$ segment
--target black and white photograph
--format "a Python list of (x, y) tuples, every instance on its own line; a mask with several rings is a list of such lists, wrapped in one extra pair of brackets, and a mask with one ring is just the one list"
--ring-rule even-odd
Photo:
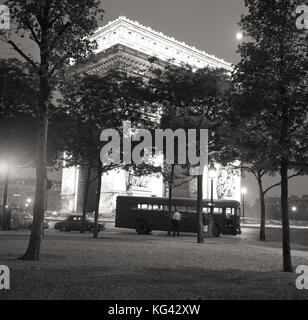
[(308, 300), (308, 0), (0, 0), (0, 301), (17, 300), (100, 300), (103, 319), (157, 319), (161, 317), (203, 319), (209, 310), (208, 302), (218, 300)]

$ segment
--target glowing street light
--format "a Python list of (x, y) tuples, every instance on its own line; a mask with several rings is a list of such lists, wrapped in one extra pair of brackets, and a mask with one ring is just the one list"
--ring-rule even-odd
[(243, 33), (239, 32), (236, 34), (236, 38), (239, 42), (240, 41), (242, 40), (244, 36), (243, 37)]
[(29, 199), (28, 197), (27, 202), (29, 205), (32, 201), (32, 199), (30, 198)]
[(292, 209), (293, 212), (296, 212), (297, 211), (297, 207), (295, 206), (293, 206)]
[(9, 163), (6, 161), (0, 161), (0, 172), (4, 173), (5, 175), (4, 191), (3, 196), (3, 215), (2, 230), (4, 231), (8, 229), (9, 229), (9, 225), (10, 219), (7, 218), (6, 213), (8, 208), (7, 204), (8, 200), (8, 194), (9, 176)]
[(208, 170), (209, 177), (213, 180), (215, 178), (217, 173), (217, 169), (215, 168), (214, 164), (211, 164)]

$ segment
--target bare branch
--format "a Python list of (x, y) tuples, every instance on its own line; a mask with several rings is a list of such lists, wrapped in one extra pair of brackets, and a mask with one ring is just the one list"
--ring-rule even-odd
[(98, 179), (98, 176), (96, 176), (96, 177), (89, 181), (89, 186), (91, 184)]
[(28, 62), (35, 68), (35, 70), (39, 72), (40, 70), (40, 69), (35, 62), (26, 55), (12, 40), (7, 40), (7, 43), (11, 45), (16, 52), (17, 52)]
[(260, 176), (261, 178), (266, 174), (267, 170), (263, 170), (263, 172), (261, 169)]
[(178, 184), (174, 184), (173, 187), (178, 187), (183, 185), (192, 181), (195, 177), (193, 177), (189, 178), (189, 179), (182, 182)]
[(281, 182), (277, 183), (271, 186), (265, 190), (263, 192), (264, 195), (272, 189), (276, 187), (281, 185)]
[(39, 47), (41, 43), (39, 38), (38, 37), (28, 19), (25, 23), (25, 24), (28, 28), (30, 31), (31, 35), (32, 35), (34, 40), (37, 44)]
[[(272, 189), (276, 187), (281, 185), (281, 182), (277, 183), (273, 185), (266, 189), (263, 193), (264, 195)], [(302, 170), (299, 171), (295, 174), (292, 175), (288, 177), (288, 179), (292, 179), (293, 178), (301, 175), (302, 174)]]

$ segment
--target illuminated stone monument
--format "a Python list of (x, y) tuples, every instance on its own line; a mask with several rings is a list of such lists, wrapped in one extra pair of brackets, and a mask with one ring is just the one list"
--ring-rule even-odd
[[(89, 63), (78, 69), (83, 72), (104, 74), (113, 69), (119, 69), (129, 73), (142, 75), (146, 77), (150, 65), (149, 58), (155, 57), (154, 64), (161, 66), (171, 61), (176, 64), (186, 63), (197, 69), (208, 66), (216, 68), (223, 68), (228, 72), (232, 72), (232, 65), (223, 60), (174, 39), (141, 24), (123, 17), (119, 18), (98, 29), (92, 38), (97, 41), (98, 45), (94, 62)], [(103, 175), (102, 183), (100, 211), (104, 217), (114, 218), (116, 199), (117, 195), (147, 196), (165, 196), (166, 190), (162, 178), (154, 177), (144, 177), (140, 178), (132, 177), (126, 172), (122, 170), (113, 171)], [(82, 175), (77, 168), (63, 169), (62, 197), (63, 201), (62, 210), (69, 212), (81, 212), (83, 186)], [(239, 171), (221, 168), (217, 164), (218, 174), (214, 182), (214, 197), (221, 199), (232, 199), (240, 201), (241, 179)], [(196, 197), (196, 182), (192, 181), (184, 187), (175, 190), (175, 196)], [(210, 193), (209, 182), (206, 168), (204, 176), (204, 193), (209, 199)]]

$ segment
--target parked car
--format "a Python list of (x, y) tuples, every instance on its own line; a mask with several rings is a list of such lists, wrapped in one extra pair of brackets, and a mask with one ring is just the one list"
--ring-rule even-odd
[[(29, 213), (21, 213), (20, 216), (18, 226), (18, 228), (23, 229), (31, 229), (32, 227), (33, 220), (33, 216)], [(44, 229), (48, 229), (49, 227), (49, 226), (48, 222), (44, 221)]]
[(45, 217), (57, 217), (58, 215), (57, 211), (45, 211)]
[[(54, 228), (61, 231), (67, 231), (65, 232), (74, 231), (82, 231), (82, 216), (78, 215), (69, 215), (64, 221), (60, 221), (55, 224)], [(88, 231), (93, 232), (94, 228), (94, 222), (89, 221), (89, 219), (85, 219), (85, 231)], [(105, 228), (105, 224), (99, 224), (98, 227), (98, 231), (103, 231)]]

